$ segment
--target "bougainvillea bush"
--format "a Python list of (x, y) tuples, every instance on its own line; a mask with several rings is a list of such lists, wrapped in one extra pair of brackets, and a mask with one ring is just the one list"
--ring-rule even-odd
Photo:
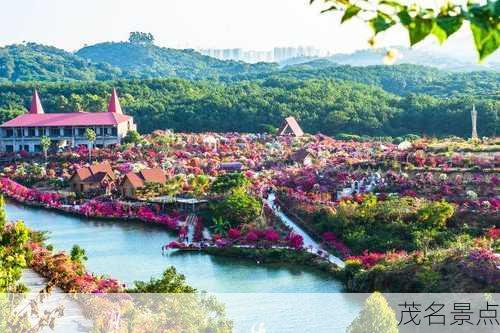
[(63, 252), (58, 253), (54, 253), (41, 245), (33, 242), (30, 246), (32, 254), (30, 265), (36, 272), (54, 282), (55, 284), (66, 292), (81, 293), (114, 293), (123, 292), (123, 286), (116, 280), (109, 278), (95, 276), (84, 271), (82, 264), (71, 260), (69, 256)]
[(346, 261), (345, 277), (348, 290), (358, 292), (370, 292), (374, 290), (392, 292), (500, 292), (500, 257), (488, 246), (467, 248), (461, 247), (433, 250), (426, 253), (419, 251), (408, 254), (400, 253), (394, 255), (366, 253), (361, 256), (351, 258)]

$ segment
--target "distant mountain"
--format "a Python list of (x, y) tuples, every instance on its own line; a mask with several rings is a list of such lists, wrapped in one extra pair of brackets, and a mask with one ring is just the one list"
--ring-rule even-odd
[[(491, 70), (500, 72), (500, 53), (498, 52), (490, 56), (484, 64), (479, 64), (472, 60), (465, 57), (461, 58), (447, 55), (440, 52), (430, 51), (426, 51), (419, 49), (412, 49), (401, 47), (395, 47), (401, 57), (396, 63), (399, 64), (411, 64), (434, 67), (445, 70), (454, 71), (478, 71)], [(335, 64), (357, 66), (366, 66), (383, 65), (383, 59), (387, 51), (384, 47), (376, 49), (370, 49), (357, 51), (349, 54), (336, 54), (332, 56), (323, 58), (295, 58), (279, 63), (283, 67), (304, 64), (313, 61), (317, 64), (317, 60), (327, 61)], [(324, 61), (321, 65), (325, 66)]]
[(74, 54), (54, 47), (32, 43), (12, 45), (0, 48), (0, 80), (13, 82), (26, 81), (89, 81), (96, 80), (100, 81), (120, 79), (143, 79), (165, 77), (178, 77), (188, 79), (217, 79), (243, 73), (257, 73), (271, 71), (277, 68), (276, 64), (263, 63), (257, 64), (249, 64), (241, 62), (219, 60), (202, 55), (192, 50), (180, 50), (163, 48), (152, 45), (137, 44), (126, 42), (118, 43), (103, 43), (85, 47)]
[(110, 65), (102, 63), (98, 64), (81, 58), (69, 52), (49, 46), (46, 46), (34, 43), (12, 45), (0, 48), (0, 81), (70, 81), (109, 80), (118, 78), (122, 75), (121, 70)]
[(183, 50), (159, 47), (154, 45), (148, 45), (125, 42), (107, 42), (85, 47), (75, 53), (77, 56), (98, 63), (107, 63), (120, 69), (130, 78), (178, 77), (189, 79), (212, 78), (218, 78), (222, 76), (228, 76), (243, 73), (250, 73), (267, 71), (275, 69), (277, 65), (268, 63), (252, 64), (234, 61), (223, 61), (203, 55), (193, 50)]

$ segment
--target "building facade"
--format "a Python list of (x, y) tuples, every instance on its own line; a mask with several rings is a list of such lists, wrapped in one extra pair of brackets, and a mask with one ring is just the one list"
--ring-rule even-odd
[(43, 136), (49, 137), (53, 145), (60, 148), (69, 146), (74, 147), (82, 145), (91, 146), (86, 137), (86, 131), (89, 127), (94, 130), (97, 136), (93, 146), (102, 147), (117, 144), (132, 130), (137, 130), (132, 117), (123, 114), (115, 88), (113, 90), (107, 112), (87, 112), (57, 113), (45, 113), (37, 91), (33, 93), (31, 106), (29, 112), (6, 122), (0, 126), (0, 151), (13, 152), (24, 151), (33, 153), (42, 151), (40, 142)]

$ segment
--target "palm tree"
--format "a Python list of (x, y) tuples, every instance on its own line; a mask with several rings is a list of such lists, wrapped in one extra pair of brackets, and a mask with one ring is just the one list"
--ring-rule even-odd
[(208, 189), (210, 185), (210, 181), (208, 177), (205, 175), (198, 175), (193, 177), (189, 178), (189, 185), (191, 186), (192, 192), (196, 197), (200, 197), (204, 195)]
[(91, 128), (87, 128), (85, 133), (87, 141), (90, 143), (89, 152), (89, 162), (91, 163), (92, 161), (91, 154), (93, 147), (93, 145), (96, 139), (96, 135), (95, 131)]
[(40, 144), (43, 151), (44, 152), (45, 162), (47, 162), (47, 154), (49, 147), (50, 149), (51, 143), (51, 139), (47, 136), (42, 136), (41, 141), (40, 139)]
[(228, 221), (221, 217), (216, 217), (218, 218), (213, 218), (213, 225), (214, 223), (213, 229), (215, 233), (223, 235), (226, 234), (227, 231), (230, 227), (230, 225)]

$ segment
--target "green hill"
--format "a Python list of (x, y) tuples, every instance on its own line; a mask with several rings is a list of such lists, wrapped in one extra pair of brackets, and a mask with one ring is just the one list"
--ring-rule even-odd
[(0, 48), (0, 81), (16, 82), (37, 81), (49, 82), (68, 81), (102, 81), (118, 79), (143, 79), (165, 77), (178, 77), (188, 79), (217, 79), (231, 76), (237, 74), (254, 74), (271, 71), (277, 68), (277, 64), (250, 64), (232, 61), (222, 61), (202, 55), (192, 50), (180, 50), (163, 48), (152, 45), (137, 44), (128, 42), (103, 43), (85, 47), (74, 54), (54, 47), (32, 43), (11, 45)]
[(121, 70), (110, 65), (101, 63), (97, 64), (81, 58), (69, 52), (49, 46), (33, 43), (17, 44), (0, 48), (0, 80), (13, 82), (22, 81), (70, 81), (109, 80), (121, 77)]
[(224, 61), (202, 55), (194, 50), (182, 50), (159, 47), (151, 44), (144, 44), (125, 42), (107, 42), (85, 47), (75, 53), (80, 57), (98, 63), (107, 63), (121, 69), (125, 74), (127, 78), (136, 78), (177, 77), (189, 79), (201, 79), (225, 77), (245, 73), (256, 73), (272, 71), (278, 66), (274, 64), (263, 63), (254, 65), (235, 61)]

